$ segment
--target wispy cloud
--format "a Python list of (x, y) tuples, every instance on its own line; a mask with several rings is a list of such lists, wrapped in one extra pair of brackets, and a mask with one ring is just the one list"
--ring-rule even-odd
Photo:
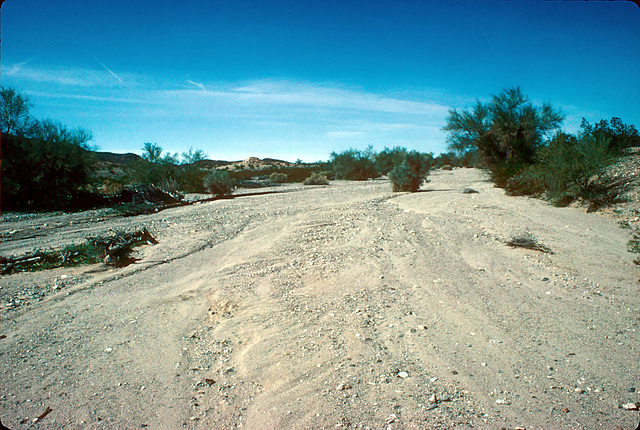
[(199, 83), (189, 80), (187, 80), (187, 82), (197, 87), (202, 91), (206, 91), (206, 86), (205, 88), (204, 84)]
[(230, 145), (237, 151), (255, 152), (262, 145), (298, 148), (305, 145), (305, 152), (313, 151), (316, 155), (338, 150), (346, 145), (402, 145), (410, 147), (443, 140), (441, 129), (450, 108), (439, 100), (420, 99), (413, 93), (404, 100), (401, 95), (388, 96), (328, 83), (322, 84), (276, 80), (226, 83), (121, 73), (123, 85), (104, 70), (16, 63), (2, 66), (4, 84), (15, 86), (29, 95), (36, 106), (34, 114), (48, 116), (72, 123), (83, 121), (83, 126), (95, 131), (97, 145), (111, 145), (115, 142), (135, 142), (134, 150), (138, 149), (141, 141), (162, 141), (169, 151), (174, 144), (178, 151), (186, 136), (193, 145), (211, 151), (211, 141), (226, 147)]
[(449, 107), (436, 102), (423, 102), (387, 97), (361, 91), (304, 83), (293, 83), (285, 81), (255, 81), (247, 84), (221, 86), (209, 91), (203, 91), (204, 85), (189, 81), (201, 90), (171, 90), (166, 93), (175, 100), (190, 101), (197, 103), (204, 103), (207, 98), (213, 103), (230, 102), (247, 106), (262, 106), (266, 105), (367, 111), (439, 117), (445, 116), (449, 112)]
[(83, 68), (63, 67), (48, 66), (40, 67), (27, 66), (25, 62), (3, 66), (2, 72), (4, 76), (25, 81), (30, 81), (65, 86), (89, 87), (100, 86), (107, 87), (117, 85), (104, 71)]
[(140, 104), (146, 104), (153, 103), (149, 100), (130, 98), (100, 96), (96, 96), (80, 94), (58, 93), (35, 91), (29, 91), (25, 92), (30, 96), (33, 96), (41, 98), (49, 98), (66, 99), (99, 102), (117, 103)]
[(326, 133), (327, 137), (335, 139), (349, 139), (358, 138), (366, 136), (366, 133), (361, 131), (334, 131)]

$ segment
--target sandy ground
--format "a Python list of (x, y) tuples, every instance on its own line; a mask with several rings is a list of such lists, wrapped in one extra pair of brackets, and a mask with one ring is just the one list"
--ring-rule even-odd
[[(640, 402), (640, 272), (626, 246), (631, 234), (614, 220), (576, 208), (557, 208), (535, 199), (506, 196), (475, 169), (462, 169), (451, 172), (436, 171), (418, 194), (391, 193), (388, 181), (380, 180), (361, 183), (335, 182), (327, 187), (282, 187), (283, 192), (203, 203), (130, 218), (114, 217), (103, 211), (32, 216), (3, 215), (0, 227), (1, 255), (19, 254), (30, 248), (56, 246), (112, 229), (147, 226), (160, 244), (138, 248), (139, 262), (119, 270), (95, 266), (2, 276), (0, 280), (0, 417), (7, 428), (94, 429), (234, 429), (370, 428), (375, 429), (504, 429), (636, 429), (640, 413), (621, 406)], [(554, 254), (505, 246), (504, 242), (525, 228)]]

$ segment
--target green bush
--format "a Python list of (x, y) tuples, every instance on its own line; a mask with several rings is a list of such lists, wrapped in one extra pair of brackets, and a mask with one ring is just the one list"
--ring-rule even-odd
[(231, 194), (232, 190), (232, 185), (230, 177), (228, 172), (221, 170), (214, 170), (206, 175), (203, 180), (204, 187), (209, 193), (214, 195), (220, 197)]
[(388, 174), (393, 168), (401, 164), (407, 152), (408, 152), (406, 148), (400, 147), (395, 147), (391, 149), (385, 147), (382, 151), (376, 154), (374, 164), (375, 168), (379, 174), (384, 175)]
[(323, 174), (313, 172), (308, 178), (306, 178), (303, 182), (304, 185), (328, 185), (329, 183), (327, 177)]
[(274, 172), (269, 176), (269, 180), (271, 183), (275, 183), (277, 184), (286, 182), (289, 176), (285, 173), (278, 172)]
[(416, 150), (405, 154), (402, 163), (394, 167), (388, 174), (392, 184), (392, 191), (399, 192), (405, 191), (414, 192), (418, 190), (427, 177), (430, 167), (429, 161), (424, 154), (420, 154)]
[(627, 148), (640, 146), (640, 135), (635, 127), (631, 125), (624, 124), (620, 118), (613, 117), (610, 122), (602, 119), (599, 123), (592, 125), (583, 118), (581, 126), (583, 134), (587, 134), (602, 141), (607, 141), (609, 150), (616, 155), (623, 155)]
[(365, 180), (379, 177), (380, 175), (374, 165), (374, 157), (372, 148), (364, 152), (354, 149), (350, 149), (341, 153), (332, 152), (330, 161), (333, 171), (337, 178), (349, 180)]
[(577, 137), (560, 132), (538, 153), (539, 161), (509, 180), (505, 188), (511, 194), (518, 195), (543, 194), (557, 205), (564, 206), (578, 199), (586, 201), (589, 205), (589, 211), (623, 201), (625, 193), (631, 185), (622, 178), (613, 177), (607, 172), (607, 168), (618, 159), (615, 152), (610, 145), (610, 138), (606, 138), (601, 134), (593, 134), (587, 131)]

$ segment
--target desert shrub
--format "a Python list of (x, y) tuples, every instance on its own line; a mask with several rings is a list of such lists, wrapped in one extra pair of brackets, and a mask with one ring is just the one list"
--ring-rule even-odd
[(269, 177), (269, 181), (272, 183), (283, 183), (287, 181), (288, 177), (289, 176), (285, 173), (279, 172), (273, 172)]
[(624, 124), (620, 118), (614, 117), (609, 121), (602, 120), (596, 124), (592, 125), (583, 118), (581, 126), (582, 132), (602, 141), (608, 142), (608, 147), (610, 151), (616, 155), (623, 155), (627, 148), (640, 146), (640, 135), (635, 127), (631, 125)]
[(196, 164), (185, 164), (178, 166), (177, 170), (176, 181), (178, 190), (187, 193), (200, 193), (205, 192), (203, 184), (203, 180), (206, 173), (203, 169), (198, 168)]
[(631, 189), (633, 183), (624, 178), (611, 176), (607, 172), (591, 177), (585, 186), (581, 187), (578, 196), (588, 203), (588, 212), (592, 212), (604, 207), (610, 206), (627, 201), (626, 193)]
[(203, 180), (203, 185), (206, 190), (211, 194), (215, 195), (219, 197), (231, 194), (232, 189), (232, 185), (230, 177), (228, 172), (221, 170), (214, 170), (206, 175)]
[(330, 161), (333, 171), (337, 178), (351, 180), (365, 180), (378, 177), (380, 176), (375, 167), (373, 157), (374, 157), (372, 147), (365, 152), (354, 149), (350, 149), (341, 153), (332, 152)]
[(408, 191), (413, 192), (417, 191), (425, 180), (428, 174), (430, 166), (429, 160), (423, 155), (414, 150), (408, 153), (405, 153), (402, 163), (394, 167), (388, 174), (392, 184), (392, 188), (394, 192)]
[(630, 185), (625, 179), (612, 177), (606, 170), (618, 158), (610, 146), (610, 139), (584, 131), (577, 137), (563, 133), (557, 133), (547, 146), (540, 149), (537, 162), (509, 180), (505, 188), (512, 194), (543, 194), (558, 205), (563, 206), (581, 198), (588, 203), (590, 211), (622, 201), (624, 195)]
[(505, 186), (505, 189), (509, 195), (516, 196), (522, 196), (524, 195), (529, 196), (533, 195), (540, 196), (544, 194), (546, 190), (545, 189), (544, 183), (539, 176), (537, 169), (532, 169), (528, 168), (508, 180)]
[(257, 177), (269, 179), (271, 174), (275, 173), (279, 173), (287, 175), (287, 182), (302, 182), (313, 172), (318, 172), (321, 168), (316, 165), (294, 165), (292, 166), (271, 166), (258, 170), (260, 171), (244, 170), (230, 170), (228, 171), (232, 180), (238, 183), (247, 180), (252, 180)]
[(540, 243), (537, 239), (530, 231), (526, 230), (521, 230), (513, 233), (510, 239), (506, 241), (507, 246), (523, 248), (535, 250), (542, 252), (553, 254), (553, 252), (545, 245)]
[(444, 164), (446, 165), (441, 166), (441, 170), (448, 171), (452, 171), (453, 169), (454, 168), (450, 165), (448, 164)]
[(382, 175), (386, 175), (395, 167), (401, 164), (407, 152), (407, 149), (402, 147), (395, 147), (391, 149), (385, 147), (384, 149), (375, 155), (374, 166), (378, 173)]
[(303, 182), (304, 185), (328, 185), (329, 183), (327, 177), (323, 174), (318, 173), (314, 172), (306, 179)]
[(162, 153), (162, 149), (157, 143), (145, 143), (142, 149), (143, 153), (141, 158), (131, 165), (131, 180), (134, 184), (145, 185), (155, 185), (169, 192), (201, 193), (205, 192), (203, 181), (206, 172), (200, 168), (199, 164), (205, 159), (206, 155), (201, 149), (195, 151), (191, 148), (180, 156), (178, 154)]

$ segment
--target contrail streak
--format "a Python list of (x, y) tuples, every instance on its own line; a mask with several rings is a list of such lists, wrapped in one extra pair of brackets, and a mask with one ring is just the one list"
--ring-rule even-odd
[(195, 82), (190, 80), (187, 80), (187, 82), (192, 84), (198, 87), (200, 90), (205, 91), (206, 91), (206, 89), (204, 85), (200, 83)]
[(99, 64), (106, 70), (121, 83), (123, 83), (123, 81), (111, 70), (99, 60), (85, 48), (77, 42), (74, 42), (80, 47), (90, 56)]

